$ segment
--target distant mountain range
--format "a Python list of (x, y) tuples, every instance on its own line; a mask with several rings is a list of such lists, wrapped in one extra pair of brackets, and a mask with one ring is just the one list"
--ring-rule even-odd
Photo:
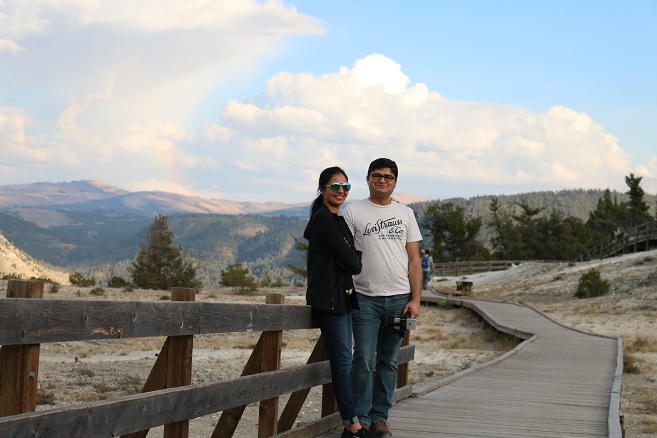
[(36, 209), (82, 211), (99, 211), (146, 215), (186, 213), (195, 214), (269, 214), (290, 209), (293, 211), (302, 206), (301, 204), (269, 203), (258, 203), (211, 199), (158, 191), (130, 192), (101, 181), (85, 180), (81, 181), (54, 183), (43, 182), (21, 185), (8, 185), (0, 186), (0, 210), (32, 208)]
[[(167, 215), (170, 228), (175, 234), (174, 243), (197, 264), (200, 279), (208, 286), (219, 283), (221, 270), (230, 264), (241, 263), (259, 278), (267, 277), (285, 282), (300, 281), (287, 267), (289, 263), (298, 266), (305, 264), (303, 256), (295, 247), (295, 239), (301, 240), (309, 210), (309, 204), (254, 203), (208, 199), (163, 192), (130, 192), (100, 181), (76, 181), (63, 183), (42, 183), (0, 186), (0, 235), (4, 235), (8, 243), (32, 258), (43, 261), (66, 272), (79, 271), (105, 281), (112, 275), (120, 275), (127, 279), (127, 267), (137, 254), (149, 227), (158, 213)], [(500, 205), (511, 204), (520, 199), (548, 211), (556, 209), (585, 221), (605, 190), (562, 190), (496, 196)], [(468, 217), (481, 217), (485, 224), (489, 222), (491, 195), (430, 201), (407, 195), (395, 194), (395, 198), (410, 205), (414, 209), (424, 236), (423, 246), (431, 247), (431, 236), (424, 227), (424, 215), (429, 204), (449, 202), (463, 207)], [(0, 271), (12, 269), (20, 270), (14, 257), (10, 263), (0, 264)], [(480, 236), (483, 243), (487, 243), (491, 235), (490, 227), (484, 227)], [(646, 194), (653, 215), (657, 197)], [(620, 202), (627, 199), (625, 194), (613, 192)]]
[[(24, 211), (27, 209), (64, 211), (111, 212), (149, 216), (153, 217), (158, 214), (245, 214), (270, 215), (307, 216), (311, 202), (293, 204), (272, 202), (260, 203), (213, 199), (159, 191), (150, 191), (130, 192), (102, 181), (85, 180), (79, 181), (54, 183), (42, 182), (20, 185), (8, 185), (0, 186), (0, 210), (18, 211), (29, 216), (37, 222), (34, 212)], [(428, 201), (428, 199), (412, 195), (395, 193), (395, 198), (405, 203)]]

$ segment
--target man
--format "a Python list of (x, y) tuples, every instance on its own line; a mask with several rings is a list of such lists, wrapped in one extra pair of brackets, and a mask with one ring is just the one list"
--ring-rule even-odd
[(418, 242), (422, 239), (414, 213), (410, 208), (393, 200), (391, 196), (397, 184), (398, 168), (395, 162), (386, 158), (378, 158), (370, 164), (366, 178), (370, 197), (350, 204), (344, 210), (343, 215), (354, 236), (356, 248), (362, 251), (362, 272), (354, 277), (354, 283), (360, 309), (352, 311), (354, 343), (353, 370), (354, 391), (357, 399), (357, 413), (362, 423), (368, 427), (372, 437), (393, 437), (387, 420), (397, 379), (397, 360), (403, 337), (391, 328), (392, 320), (408, 312), (411, 318), (419, 316), (422, 285), (422, 273)]
[(421, 263), (423, 275), (423, 289), (427, 289), (427, 285), (431, 279), (431, 276), (434, 270), (434, 264), (433, 260), (428, 251), (423, 248), (420, 252), (421, 256)]

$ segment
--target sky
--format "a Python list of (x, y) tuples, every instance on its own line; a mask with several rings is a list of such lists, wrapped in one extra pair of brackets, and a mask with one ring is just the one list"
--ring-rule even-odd
[(104, 2), (88, 0), (0, 0), (0, 185), (97, 180), (131, 191), (158, 190), (233, 201), (298, 203), (313, 201), (322, 168), (343, 166), (353, 187), (349, 199), (367, 197), (365, 178), (370, 161), (380, 157), (392, 158), (400, 166), (396, 191), (430, 200), (568, 189), (613, 189), (626, 192), (625, 176), (634, 173), (647, 193), (657, 194), (657, 0), (610, 1), (606, 0), (460, 0), (392, 1), (116, 0)]

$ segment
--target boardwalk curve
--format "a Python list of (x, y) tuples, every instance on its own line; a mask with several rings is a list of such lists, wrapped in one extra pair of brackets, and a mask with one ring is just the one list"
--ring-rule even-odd
[[(497, 329), (526, 340), (513, 350), (490, 362), (414, 390), (414, 396), (397, 402), (389, 414), (395, 438), (458, 437), (622, 437), (619, 418), (622, 363), (622, 340), (590, 334), (564, 326), (533, 308), (524, 305), (432, 296), (426, 297), (425, 301), (449, 300), (475, 311)], [(340, 433), (333, 431), (323, 437), (337, 437)]]

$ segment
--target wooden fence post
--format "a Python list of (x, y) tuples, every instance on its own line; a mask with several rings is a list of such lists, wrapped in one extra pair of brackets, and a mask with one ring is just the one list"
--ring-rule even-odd
[[(287, 404), (284, 409), (279, 419), (277, 431), (279, 433), (289, 430), (294, 426), (294, 423), (310, 391), (310, 387), (305, 389), (299, 390), (291, 394)], [(326, 359), (326, 355), (323, 337), (320, 335), (307, 362), (309, 364), (320, 362)]]
[[(322, 385), (322, 401), (321, 416), (324, 417), (330, 415), (338, 410), (334, 392), (332, 382)], [(328, 356), (326, 355), (324, 360), (328, 360)]]
[[(261, 367), (261, 372), (271, 371), (280, 369), (281, 360), (282, 338), (283, 331), (271, 331), (262, 333), (263, 347)], [(278, 413), (279, 397), (275, 397), (270, 399), (260, 401), (259, 410), (258, 438), (265, 438), (276, 434), (278, 426)], [(284, 304), (285, 300), (285, 295), (281, 294), (266, 294), (266, 304)]]
[[(0, 416), (7, 416), (30, 412), (34, 412), (36, 408), (36, 399), (38, 379), (40, 344), (29, 344), (27, 345), (7, 345), (0, 347)], [(44, 282), (28, 280), (9, 280), (7, 290), (7, 298), (43, 298)]]
[[(410, 380), (409, 377), (409, 363), (405, 363), (398, 366), (397, 383), (397, 388), (401, 388), (408, 385)], [(403, 339), (402, 343), (402, 347), (410, 345), (410, 330), (405, 330)]]
[[(169, 342), (168, 351), (166, 381), (166, 388), (172, 388), (191, 384), (193, 344), (193, 335), (184, 335), (182, 336), (172, 336), (168, 338)], [(163, 438), (188, 438), (189, 434), (189, 421), (186, 420), (178, 422), (165, 424)], [(172, 288), (171, 297), (172, 301), (195, 301), (195, 294), (196, 290), (191, 288), (179, 288)]]

